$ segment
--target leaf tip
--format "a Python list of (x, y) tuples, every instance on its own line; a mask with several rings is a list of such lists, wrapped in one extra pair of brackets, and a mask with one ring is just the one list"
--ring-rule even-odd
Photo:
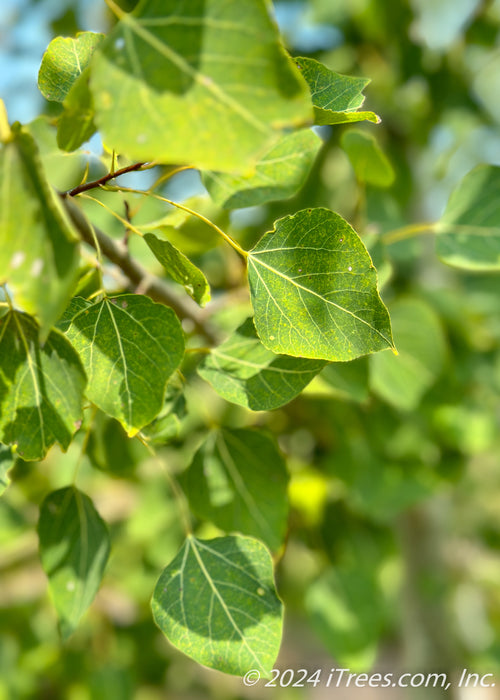
[(390, 348), (392, 349), (391, 350), (395, 356), (399, 356), (399, 353), (396, 347), (394, 346)]

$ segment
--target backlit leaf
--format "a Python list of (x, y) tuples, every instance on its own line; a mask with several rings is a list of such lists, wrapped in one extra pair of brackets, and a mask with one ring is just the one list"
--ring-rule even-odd
[(172, 310), (141, 295), (126, 294), (106, 299), (90, 306), (86, 306), (74, 316), (66, 333), (69, 339), (79, 354), (88, 376), (87, 397), (106, 413), (120, 421), (129, 435), (133, 435), (156, 417), (162, 408), (167, 380), (179, 365), (183, 355), (184, 347), (183, 333), (180, 323)]
[(203, 181), (215, 203), (226, 209), (232, 209), (260, 205), (267, 202), (291, 197), (303, 186), (323, 141), (311, 130), (301, 130), (286, 135), (259, 160), (253, 173), (238, 176), (229, 174), (212, 172), (204, 174)]
[(47, 100), (63, 102), (73, 85), (88, 65), (95, 49), (102, 40), (105, 35), (91, 32), (79, 32), (75, 38), (57, 37), (51, 41), (42, 59), (38, 77), (38, 87)]
[(181, 482), (194, 512), (202, 518), (211, 521), (224, 531), (236, 531), (262, 539), (273, 550), (277, 550), (282, 544), (286, 528), (288, 511), (287, 490), (288, 477), (285, 462), (272, 439), (258, 431), (246, 429), (223, 429), (210, 435), (197, 452), (187, 471), (182, 475)]
[(183, 286), (190, 296), (202, 307), (210, 300), (210, 288), (207, 279), (201, 270), (197, 267), (180, 251), (168, 241), (161, 239), (150, 233), (145, 233), (144, 239), (150, 249), (172, 279)]
[(222, 344), (212, 349), (198, 368), (198, 373), (211, 384), (217, 393), (225, 399), (256, 411), (273, 410), (287, 403), (297, 396), (302, 390), (325, 366), (325, 361), (274, 354), (261, 343), (255, 331), (253, 319), (249, 318)]
[(439, 319), (431, 307), (421, 300), (408, 298), (399, 300), (391, 306), (390, 312), (396, 346), (399, 354), (395, 356), (389, 353), (381, 354), (370, 358), (370, 386), (377, 395), (396, 407), (408, 410), (416, 408), (425, 392), (430, 388), (443, 368), (446, 352), (445, 340)]
[(381, 187), (389, 187), (394, 181), (395, 175), (392, 167), (388, 159), (380, 147), (373, 135), (361, 131), (357, 129), (351, 129), (343, 133), (341, 140), (341, 145), (347, 154), (355, 172), (357, 181)]
[(192, 0), (188, 3), (180, 3), (176, 0), (143, 0), (131, 14), (119, 13), (120, 21), (97, 51), (92, 63), (91, 89), (94, 97), (97, 124), (108, 146), (134, 159), (189, 164), (202, 169), (244, 172), (279, 138), (282, 129), (307, 124), (312, 120), (312, 108), (308, 89), (299, 71), (281, 47), (278, 30), (268, 14), (268, 4), (263, 0), (241, 0), (237, 2), (222, 0)]
[(99, 587), (109, 554), (110, 544), (108, 530), (89, 497), (71, 485), (50, 493), (42, 503), (38, 525), (41, 563), (49, 581), (50, 592), (59, 618), (59, 625), (62, 638), (66, 639), (75, 630), (81, 617), (93, 600)]
[(365, 99), (362, 91), (370, 81), (369, 79), (347, 76), (335, 73), (319, 62), (311, 58), (297, 57), (295, 60), (309, 86), (314, 107), (315, 123), (321, 125), (357, 122), (366, 120), (376, 123), (380, 122), (380, 118), (375, 113), (368, 111), (358, 111)]
[(38, 324), (32, 318), (24, 314), (10, 312), (0, 320), (0, 440), (13, 446), (24, 460), (43, 459), (50, 446), (56, 441), (64, 451), (69, 445), (73, 435), (81, 424), (81, 404), (85, 381), (85, 375), (77, 354), (65, 337), (57, 331), (52, 331), (44, 343), (40, 345)]
[(473, 270), (500, 270), (500, 166), (480, 165), (467, 174), (461, 181), (450, 197), (446, 210), (438, 225), (439, 227), (436, 241), (437, 253), (443, 262), (456, 267)]
[(63, 103), (64, 111), (59, 120), (57, 135), (57, 141), (59, 148), (65, 151), (73, 151), (78, 148), (94, 134), (96, 130), (94, 118), (95, 114), (92, 97), (89, 87), (89, 80), (90, 72), (88, 67), (71, 88)]
[(266, 233), (248, 255), (248, 272), (256, 330), (263, 344), (274, 353), (336, 361), (344, 361), (393, 346), (388, 312), (378, 294), (376, 270), (364, 245), (350, 225), (337, 214), (322, 208), (305, 210), (278, 220), (273, 231)]
[(174, 560), (163, 571), (156, 586), (152, 601), (153, 616), (157, 624), (170, 642), (183, 652), (205, 666), (230, 674), (242, 675), (249, 670), (256, 669), (264, 676), (268, 677), (278, 654), (282, 631), (282, 605), (275, 590), (272, 561), (268, 550), (257, 540), (240, 536), (230, 536), (209, 540), (201, 540), (189, 536)]
[(33, 138), (21, 128), (13, 127), (11, 140), (0, 147), (0, 284), (7, 283), (14, 296), (15, 306), (37, 317), (40, 324), (42, 336), (46, 336), (53, 325), (68, 303), (77, 280), (78, 270), (78, 254), (77, 237), (57, 196), (47, 182)]

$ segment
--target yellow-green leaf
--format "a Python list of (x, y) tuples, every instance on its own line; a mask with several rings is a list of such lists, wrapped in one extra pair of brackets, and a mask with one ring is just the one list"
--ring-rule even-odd
[(199, 168), (220, 171), (245, 172), (280, 137), (282, 129), (312, 123), (312, 108), (308, 88), (299, 71), (282, 48), (277, 29), (268, 12), (269, 6), (265, 0), (192, 0), (188, 3), (180, 3), (176, 0), (142, 0), (131, 14), (119, 12), (120, 20), (109, 36), (97, 50), (93, 60), (91, 84), (96, 112), (96, 122), (108, 146), (134, 159), (189, 164)]
[(377, 291), (377, 274), (367, 250), (354, 230), (343, 218), (325, 208), (304, 210), (278, 220), (273, 231), (266, 233), (248, 255), (248, 272), (256, 330), (264, 346), (275, 353), (334, 361), (344, 361), (393, 346), (389, 315)]

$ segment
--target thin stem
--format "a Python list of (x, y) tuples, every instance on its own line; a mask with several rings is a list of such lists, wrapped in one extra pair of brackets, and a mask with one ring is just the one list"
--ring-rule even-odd
[(401, 241), (410, 239), (416, 236), (426, 234), (433, 234), (437, 232), (438, 223), (425, 223), (413, 224), (389, 231), (381, 235), (381, 239), (387, 246)]
[(105, 0), (106, 3), (111, 11), (116, 15), (118, 19), (123, 19), (123, 17), (128, 13), (126, 13), (112, 0)]
[(92, 405), (92, 411), (91, 415), (89, 419), (89, 423), (84, 436), (81, 447), (79, 456), (76, 462), (73, 474), (73, 484), (75, 484), (78, 472), (89, 441), (97, 411), (97, 407), (94, 405)]
[(1, 285), (1, 286), (5, 296), (6, 302), (6, 304), (11, 312), (14, 312), (14, 308), (11, 297), (10, 296), (8, 292), (7, 287), (5, 284)]
[(103, 208), (114, 217), (123, 224), (126, 229), (129, 230), (143, 238), (143, 233), (129, 222), (128, 220), (121, 216), (107, 205), (96, 198), (90, 195), (86, 194), (81, 194), (80, 197), (94, 202)]
[(126, 248), (108, 236), (96, 226), (91, 226), (81, 210), (70, 197), (62, 195), (62, 201), (73, 224), (84, 242), (95, 248), (94, 234), (103, 255), (112, 263), (118, 266), (129, 281), (131, 290), (139, 288), (153, 300), (171, 307), (181, 319), (185, 318), (191, 320), (196, 331), (208, 340), (212, 344), (217, 344), (218, 340), (217, 336), (212, 332), (201, 311), (192, 300), (187, 297), (181, 297), (174, 293), (162, 280), (151, 274), (132, 258)]
[(199, 213), (181, 204), (153, 192), (147, 192), (131, 188), (110, 186), (106, 188), (112, 191), (128, 192), (143, 195), (148, 195), (173, 206), (197, 218), (216, 231), (219, 235), (223, 237), (225, 241), (245, 259), (248, 257), (248, 252), (239, 246), (239, 244), (215, 224), (211, 221)]
[[(96, 180), (80, 184), (64, 194), (71, 196), (75, 196), (81, 193), (101, 186), (105, 184), (109, 181), (126, 173), (136, 171), (143, 169), (146, 164), (143, 161), (120, 169), (115, 171), (115, 170)], [(113, 165), (114, 167), (114, 160)]]
[(158, 462), (165, 471), (169, 485), (175, 500), (176, 500), (186, 536), (189, 537), (192, 533), (191, 521), (189, 508), (187, 507), (186, 498), (177, 481), (167, 468), (163, 460), (161, 460), (154, 449), (143, 435), (139, 433), (135, 436), (146, 448), (149, 452)]

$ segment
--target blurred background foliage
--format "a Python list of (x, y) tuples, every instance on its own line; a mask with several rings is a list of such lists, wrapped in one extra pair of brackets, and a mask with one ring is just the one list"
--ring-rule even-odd
[[(210, 425), (265, 426), (277, 436), (291, 472), (291, 514), (286, 548), (277, 564), (277, 584), (288, 611), (279, 668), (346, 668), (388, 671), (451, 671), (463, 668), (500, 675), (500, 287), (498, 275), (458, 272), (438, 262), (424, 224), (438, 220), (454, 185), (477, 163), (500, 164), (500, 0), (310, 0), (273, 3), (286, 45), (292, 55), (312, 55), (337, 72), (370, 78), (365, 106), (382, 117), (381, 124), (317, 129), (325, 143), (303, 190), (291, 200), (225, 214), (209, 201), (196, 173), (184, 172), (168, 183), (167, 197), (195, 198), (189, 205), (209, 216), (248, 248), (281, 215), (306, 207), (325, 206), (343, 215), (363, 237), (378, 269), (382, 295), (393, 316), (396, 345), (407, 352), (398, 366), (388, 352), (376, 357), (368, 369), (365, 358), (343, 366), (331, 365), (295, 401), (271, 413), (254, 413), (224, 402), (195, 373), (196, 355), (185, 362), (186, 404), (169, 423), (173, 441), (160, 454), (173, 472), (185, 470)], [(127, 440), (118, 423), (98, 414), (99, 431), (82, 454), (77, 486), (91, 495), (112, 533), (112, 552), (101, 591), (73, 637), (62, 647), (37, 552), (36, 524), (39, 505), (48, 492), (71, 483), (83, 446), (78, 437), (65, 456), (55, 449), (41, 465), (18, 461), (0, 505), (0, 698), (67, 698), (71, 700), (189, 698), (323, 698), (334, 691), (321, 689), (244, 688), (240, 680), (204, 670), (169, 646), (151, 619), (149, 600), (160, 570), (172, 559), (184, 538), (162, 468), (137, 441)], [(113, 19), (99, 0), (3, 0), (0, 10), (0, 89), (11, 117), (28, 123), (49, 107), (37, 93), (36, 76), (43, 51), (54, 34), (73, 35), (79, 30), (106, 31)], [(198, 222), (179, 223), (177, 245), (204, 268), (214, 291), (214, 323), (229, 333), (249, 314), (248, 300), (241, 292), (242, 267), (232, 250), (216, 247)], [(104, 172), (95, 138), (84, 155), (59, 155), (50, 121), (42, 119), (32, 125), (53, 185), (66, 189), (79, 182), (86, 159), (95, 173)], [(89, 201), (95, 223), (111, 235), (123, 236), (121, 225), (106, 211)], [(100, 192), (97, 196), (122, 212), (124, 197), (132, 208), (140, 202), (133, 197)], [(153, 199), (136, 214), (146, 221), (163, 214)], [(141, 173), (123, 181), (145, 189), (157, 173)], [(362, 698), (387, 697), (387, 690), (352, 690)], [(132, 251), (160, 274), (144, 245)], [(211, 537), (217, 532), (211, 524), (199, 523), (198, 534)], [(498, 697), (493, 688), (487, 696), (471, 693), (460, 698)], [(401, 690), (391, 689), (390, 698), (409, 697)], [(120, 2), (128, 10), (136, 3)]]

